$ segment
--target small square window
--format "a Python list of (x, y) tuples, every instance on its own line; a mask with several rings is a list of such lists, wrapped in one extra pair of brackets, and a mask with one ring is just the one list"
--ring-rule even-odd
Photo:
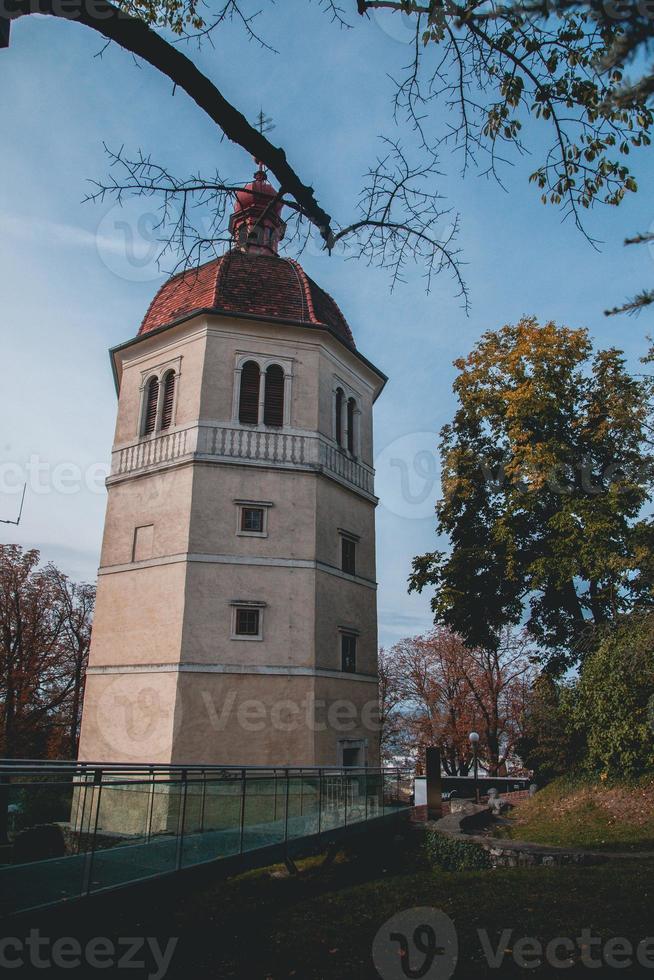
[(238, 636), (259, 636), (260, 630), (260, 609), (237, 608), (235, 620), (235, 634)]
[(341, 554), (341, 565), (342, 571), (352, 575), (356, 575), (356, 543), (353, 539), (343, 536), (341, 540), (342, 541)]
[(236, 509), (236, 535), (241, 536), (268, 537), (268, 513), (273, 504), (269, 501), (245, 499), (235, 499)]
[(341, 646), (342, 672), (356, 673), (356, 654), (357, 638), (354, 634), (344, 633), (341, 636)]
[(256, 507), (243, 507), (241, 513), (241, 530), (245, 532), (254, 533), (264, 533), (264, 509)]
[(263, 641), (263, 615), (266, 603), (261, 601), (236, 599), (229, 602), (232, 608), (231, 619), (231, 640)]

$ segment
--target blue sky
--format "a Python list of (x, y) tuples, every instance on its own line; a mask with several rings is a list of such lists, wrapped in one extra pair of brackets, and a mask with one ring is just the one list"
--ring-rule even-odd
[[(10, 49), (0, 52), (0, 78), (4, 92), (0, 192), (0, 270), (3, 343), (0, 517), (14, 517), (20, 473), (40, 466), (20, 527), (2, 525), (3, 540), (37, 548), (73, 576), (93, 580), (97, 569), (105, 504), (101, 467), (109, 460), (116, 401), (106, 349), (134, 335), (152, 295), (164, 277), (148, 259), (148, 243), (138, 239), (142, 203), (120, 213), (112, 203), (81, 204), (89, 179), (107, 172), (102, 142), (132, 150), (142, 148), (180, 174), (216, 168), (233, 180), (249, 180), (253, 167), (245, 152), (221, 141), (214, 127), (181, 91), (172, 96), (170, 83), (114, 46), (98, 57), (100, 38), (77, 25), (34, 16), (13, 25)], [(308, 273), (336, 298), (352, 326), (359, 348), (391, 377), (375, 414), (378, 509), (378, 559), (380, 639), (385, 645), (430, 626), (428, 596), (407, 596), (406, 581), (413, 555), (435, 548), (433, 509), (439, 485), (432, 456), (439, 429), (452, 415), (453, 358), (468, 352), (481, 333), (528, 314), (590, 329), (597, 344), (622, 346), (635, 367), (650, 328), (650, 317), (606, 319), (601, 311), (652, 282), (652, 256), (646, 248), (624, 249), (624, 236), (649, 229), (654, 219), (647, 150), (632, 162), (642, 190), (618, 209), (599, 209), (589, 216), (589, 230), (605, 243), (598, 254), (557, 210), (543, 207), (526, 177), (535, 167), (544, 138), (537, 124), (532, 131), (534, 154), (503, 173), (510, 193), (475, 173), (461, 179), (456, 160), (444, 153), (436, 185), (463, 216), (460, 241), (472, 306), (466, 317), (448, 276), (440, 277), (426, 295), (420, 269), (409, 269), (408, 282), (390, 294), (388, 274), (310, 247), (301, 260)], [(263, 51), (231, 25), (195, 58), (228, 97), (252, 120), (261, 108), (276, 121), (272, 139), (284, 145), (297, 171), (315, 187), (321, 204), (343, 224), (350, 219), (380, 132), (395, 136), (389, 105), (393, 89), (387, 73), (397, 73), (408, 60), (407, 35), (399, 22), (383, 17), (367, 22), (356, 18), (354, 31), (338, 30), (315, 4), (286, 0), (262, 16), (259, 27), (280, 53)], [(135, 235), (136, 263), (125, 260), (125, 233)]]

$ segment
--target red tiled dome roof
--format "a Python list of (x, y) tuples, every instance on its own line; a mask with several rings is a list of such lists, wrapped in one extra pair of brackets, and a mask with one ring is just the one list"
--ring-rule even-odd
[(160, 289), (152, 301), (139, 330), (140, 336), (201, 311), (235, 314), (326, 327), (338, 336), (348, 347), (355, 349), (354, 339), (346, 321), (334, 300), (308, 277), (297, 261), (273, 255), (234, 250), (195, 269), (171, 277)]

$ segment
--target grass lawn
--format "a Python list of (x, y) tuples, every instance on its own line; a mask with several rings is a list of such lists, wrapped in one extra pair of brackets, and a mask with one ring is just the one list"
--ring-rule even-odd
[[(486, 966), (477, 930), (486, 929), (494, 948), (503, 934), (501, 948), (511, 951), (520, 936), (534, 936), (546, 941), (556, 937), (576, 938), (585, 926), (603, 940), (619, 936), (636, 942), (653, 935), (654, 861), (586, 868), (505, 869), (479, 872), (447, 873), (427, 868), (420, 848), (421, 834), (411, 831), (404, 841), (387, 837), (374, 848), (341, 854), (329, 869), (319, 869), (316, 858), (302, 863), (302, 874), (296, 878), (271, 876), (270, 870), (252, 872), (230, 880), (203, 884), (191, 889), (179, 880), (141, 892), (101, 898), (94, 903), (31, 917), (29, 924), (47, 936), (106, 937), (157, 936), (164, 945), (171, 936), (180, 939), (167, 976), (171, 978), (233, 978), (237, 980), (371, 980), (378, 977), (370, 952), (377, 930), (397, 911), (424, 906), (440, 908), (454, 920), (459, 936), (460, 959), (455, 977), (516, 976), (572, 976), (578, 969), (557, 970), (545, 965), (529, 973), (517, 968), (508, 952), (499, 970)], [(60, 974), (67, 977), (96, 975), (67, 969)], [(440, 973), (429, 972), (426, 980), (444, 980)], [(604, 968), (593, 975), (604, 977), (615, 972)], [(405, 976), (401, 971), (382, 980)], [(654, 969), (637, 974), (654, 976)], [(588, 975), (588, 969), (579, 967), (580, 975)], [(637, 975), (623, 968), (621, 975)], [(115, 976), (131, 975), (117, 970)], [(570, 962), (579, 960), (575, 951)]]
[(654, 781), (650, 777), (634, 785), (608, 785), (600, 782), (592, 784), (558, 780), (515, 808), (511, 817), (512, 824), (506, 835), (512, 838), (546, 844), (608, 850), (654, 850)]

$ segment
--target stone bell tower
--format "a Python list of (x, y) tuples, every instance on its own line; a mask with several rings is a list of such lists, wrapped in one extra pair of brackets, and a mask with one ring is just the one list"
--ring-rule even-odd
[(335, 302), (292, 260), (277, 255), (285, 228), (275, 190), (260, 167), (251, 183), (238, 193), (230, 223), (233, 245), (225, 255), (167, 281), (153, 299), (136, 337), (110, 351), (118, 393), (118, 410), (79, 757), (87, 761), (283, 765), (375, 765), (379, 760), (377, 723), (377, 647), (372, 406), (387, 379), (357, 350), (350, 328)]

